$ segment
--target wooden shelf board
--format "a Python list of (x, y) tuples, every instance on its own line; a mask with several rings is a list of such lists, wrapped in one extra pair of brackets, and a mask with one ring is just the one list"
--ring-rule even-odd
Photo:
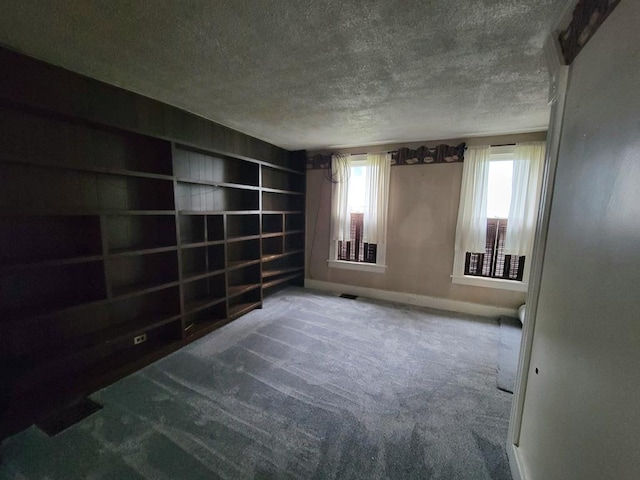
[(229, 312), (228, 317), (233, 320), (239, 317), (260, 306), (261, 302), (253, 302), (249, 303), (243, 303), (235, 305), (229, 308)]
[(0, 215), (15, 216), (98, 216), (102, 215), (111, 216), (135, 216), (152, 215), (156, 216), (163, 215), (168, 215), (175, 216), (176, 210), (140, 210), (118, 209), (40, 209), (36, 210), (26, 209), (22, 210), (20, 205), (15, 208), (10, 211), (0, 210)]
[(255, 289), (260, 287), (260, 282), (255, 284), (248, 284), (232, 286), (228, 286), (228, 297), (230, 298)]
[(224, 150), (209, 147), (205, 149), (201, 146), (187, 142), (181, 140), (179, 143), (176, 143), (176, 148), (186, 150), (194, 150), (206, 154), (222, 155), (234, 159), (242, 160), (251, 163), (279, 170), (281, 170), (303, 176), (306, 175), (306, 165), (303, 165), (304, 170), (298, 170), (278, 165), (268, 161), (260, 160)]
[(118, 300), (131, 297), (153, 292), (179, 285), (178, 279), (173, 281), (163, 282), (153, 282), (145, 284), (141, 284), (124, 287), (114, 288), (113, 291), (113, 300)]
[(201, 247), (205, 247), (215, 245), (220, 245), (225, 243), (224, 240), (212, 240), (210, 241), (195, 242), (187, 243), (182, 243), (180, 247), (182, 249), (196, 248)]
[(231, 261), (227, 262), (227, 270), (233, 270), (260, 263), (261, 260), (259, 258), (257, 259), (233, 261)]
[(291, 268), (286, 268), (275, 270), (263, 270), (262, 275), (263, 278), (266, 278), (291, 272), (299, 271), (303, 270), (303, 267), (289, 267)]
[(217, 187), (230, 188), (246, 190), (252, 190), (256, 191), (260, 188), (256, 185), (251, 185), (241, 184), (229, 182), (222, 182), (206, 180), (194, 179), (189, 178), (185, 177), (177, 177), (176, 180), (181, 183), (184, 183), (200, 185), (205, 185)]
[(101, 214), (117, 216), (122, 215), (129, 215), (134, 216), (141, 215), (169, 215), (173, 216), (176, 214), (176, 210), (170, 209), (172, 210), (108, 210), (100, 211)]
[(296, 170), (288, 167), (284, 167), (279, 165), (264, 161), (260, 161), (261, 164), (266, 167), (291, 173), (302, 176), (306, 175), (306, 170), (302, 171)]
[(222, 318), (224, 319), (215, 319), (215, 318), (210, 321), (194, 323), (192, 323), (185, 328), (185, 334), (186, 338), (190, 341), (205, 335), (230, 322), (230, 319)]
[(298, 249), (279, 254), (275, 254), (263, 255), (262, 258), (262, 262), (265, 263), (273, 260), (291, 255), (298, 253), (304, 252), (304, 250), (302, 249)]
[(304, 212), (300, 210), (263, 210), (262, 213), (265, 214), (303, 214)]
[(213, 211), (183, 210), (179, 211), (179, 214), (184, 215), (220, 215), (229, 214), (238, 215), (259, 214), (261, 210), (254, 209), (256, 210), (221, 210)]
[(170, 245), (172, 246), (152, 247), (138, 247), (118, 249), (114, 249), (109, 251), (109, 256), (127, 256), (144, 255), (149, 254), (166, 252), (173, 251), (177, 250), (177, 245)]
[(290, 275), (267, 282), (263, 283), (262, 288), (264, 289), (263, 290), (274, 286), (283, 283), (299, 276), (303, 273), (302, 272)]
[(82, 302), (66, 306), (31, 307), (26, 309), (7, 311), (0, 311), (0, 318), (6, 323), (36, 320), (53, 316), (62, 315), (84, 308), (97, 307), (108, 303), (109, 301), (105, 296), (104, 298)]
[(282, 232), (270, 232), (268, 233), (263, 233), (262, 236), (263, 240), (265, 238), (270, 238), (281, 237), (286, 233)]
[(255, 234), (251, 235), (233, 237), (229, 237), (226, 242), (235, 242), (251, 240), (258, 239), (260, 238), (260, 234)]
[(215, 305), (225, 301), (225, 297), (216, 297), (214, 298), (210, 298), (188, 302), (187, 304), (185, 301), (185, 315), (196, 313), (207, 308)]
[(195, 273), (191, 272), (192, 273), (183, 274), (182, 280), (186, 283), (199, 280), (213, 276), (220, 275), (225, 273), (225, 269), (220, 269), (212, 271)]
[(304, 229), (298, 229), (294, 230), (291, 230), (285, 231), (285, 235), (290, 235), (303, 233), (305, 232)]
[(95, 166), (75, 164), (54, 164), (32, 160), (25, 161), (23, 157), (13, 158), (9, 152), (3, 152), (3, 163), (27, 165), (45, 168), (80, 171), (106, 174), (123, 176), (127, 176), (173, 181), (173, 175), (124, 169), (118, 168)]
[(88, 263), (96, 261), (102, 261), (104, 257), (101, 255), (90, 255), (86, 256), (81, 256), (56, 259), (35, 259), (32, 261), (22, 261), (18, 263), (11, 264), (11, 263), (0, 265), (0, 272), (4, 273), (12, 271), (34, 268), (49, 267), (62, 266), (83, 263)]
[(274, 193), (290, 195), (302, 196), (305, 194), (302, 192), (291, 190), (280, 189), (268, 187), (262, 187), (262, 191), (265, 192), (270, 193)]

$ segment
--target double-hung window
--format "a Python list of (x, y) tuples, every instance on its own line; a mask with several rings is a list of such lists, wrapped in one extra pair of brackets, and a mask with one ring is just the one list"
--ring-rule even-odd
[(364, 155), (333, 155), (332, 160), (332, 171), (331, 242), (329, 266), (374, 272), (384, 272), (386, 265), (386, 236), (387, 214), (390, 168), (390, 156), (386, 154), (368, 154)]
[(525, 291), (529, 265), (526, 263), (532, 252), (544, 159), (545, 147), (543, 142), (493, 147), (470, 147), (465, 159), (456, 236), (453, 281), (459, 283)]

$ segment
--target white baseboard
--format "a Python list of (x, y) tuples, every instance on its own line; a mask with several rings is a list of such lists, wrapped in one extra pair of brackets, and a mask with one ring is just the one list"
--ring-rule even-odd
[(399, 303), (469, 314), (489, 317), (508, 316), (517, 318), (517, 309), (513, 309), (447, 299), (407, 293), (389, 291), (356, 286), (322, 281), (309, 279), (305, 279), (304, 287), (320, 290), (339, 293), (343, 293)]
[(509, 442), (506, 447), (512, 478), (514, 480), (527, 480), (527, 477), (525, 475), (523, 465), (519, 453), (518, 447), (517, 447)]

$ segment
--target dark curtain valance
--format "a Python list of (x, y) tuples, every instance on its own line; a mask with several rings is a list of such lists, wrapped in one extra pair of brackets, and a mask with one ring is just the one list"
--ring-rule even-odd
[(580, 0), (573, 11), (573, 16), (570, 24), (567, 29), (560, 33), (559, 39), (562, 49), (566, 64), (571, 64), (577, 55), (583, 47), (610, 13), (616, 7), (620, 0)]
[(329, 169), (331, 166), (331, 160), (332, 154), (318, 154), (311, 156), (307, 156), (307, 170), (314, 169)]
[(452, 146), (441, 144), (434, 147), (429, 147), (421, 146), (416, 149), (402, 148), (392, 153), (391, 165), (409, 165), (416, 164), (445, 163), (462, 162), (464, 157), (465, 143), (462, 143), (456, 146)]
[[(403, 147), (391, 153), (391, 166), (422, 164), (462, 162), (464, 158), (465, 142), (456, 146), (452, 146), (441, 144), (434, 147), (421, 146), (416, 149), (411, 149)], [(328, 169), (331, 165), (331, 154), (318, 154), (307, 157), (307, 169)]]

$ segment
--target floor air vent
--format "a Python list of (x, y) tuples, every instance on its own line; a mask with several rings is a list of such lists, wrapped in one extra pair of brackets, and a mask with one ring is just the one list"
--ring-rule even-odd
[(342, 294), (341, 293), (340, 298), (352, 299), (353, 300), (357, 299), (357, 297), (356, 295), (346, 294)]

